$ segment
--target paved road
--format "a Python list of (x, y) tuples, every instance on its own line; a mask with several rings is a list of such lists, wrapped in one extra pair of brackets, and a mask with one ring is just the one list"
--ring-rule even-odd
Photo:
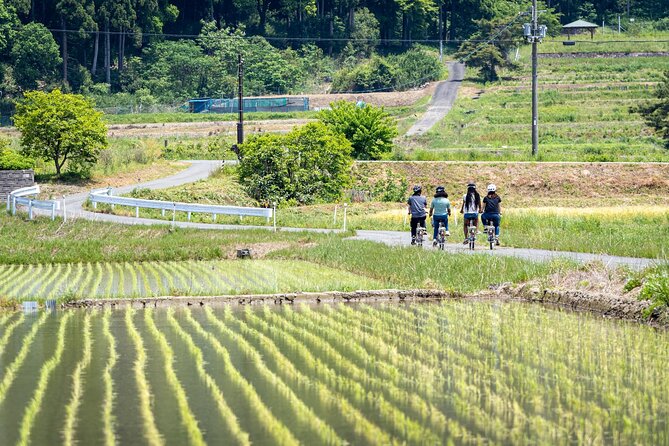
[(457, 97), (457, 93), (464, 77), (465, 65), (457, 62), (451, 62), (448, 64), (449, 76), (447, 80), (439, 83), (433, 96), (426, 113), (407, 131), (406, 136), (411, 136), (420, 135), (428, 131), (437, 123), (442, 120), (451, 109)]
[[(593, 254), (518, 248), (500, 247), (491, 252), (486, 245), (481, 244), (474, 252), (480, 254), (511, 256), (537, 261), (546, 261), (560, 258), (574, 260), (581, 263), (600, 261), (608, 267), (626, 266), (636, 270), (640, 270), (651, 266), (657, 262), (651, 259), (635, 258)], [(390, 246), (410, 246), (411, 238), (409, 232), (383, 231), (362, 231), (357, 231), (357, 235), (350, 239), (372, 241), (386, 244)], [(450, 242), (446, 247), (447, 252), (472, 254), (467, 246)], [(423, 249), (433, 249), (430, 243), (425, 245)], [(460, 240), (457, 236), (455, 240)]]
[[(112, 189), (115, 196), (126, 194), (137, 188), (150, 189), (164, 189), (194, 182), (208, 177), (211, 173), (222, 165), (223, 161), (188, 161), (192, 166), (174, 175), (152, 181)], [(66, 196), (64, 200), (68, 218), (81, 218), (89, 220), (100, 221), (131, 225), (170, 225), (170, 221), (146, 218), (138, 218), (91, 212), (82, 208), (88, 196), (88, 192)], [(175, 227), (215, 230), (270, 229), (272, 226), (232, 225), (175, 221)], [(278, 230), (290, 232), (299, 232), (303, 231), (325, 233), (340, 232), (339, 230), (323, 229), (310, 229), (282, 227)], [(228, 160), (223, 163), (227, 165), (235, 165), (237, 161)], [(62, 208), (59, 214), (62, 215)]]

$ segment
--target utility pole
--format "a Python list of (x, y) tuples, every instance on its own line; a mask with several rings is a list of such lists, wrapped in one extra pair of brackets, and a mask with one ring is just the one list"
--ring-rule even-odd
[(533, 0), (532, 13), (532, 156), (536, 157), (538, 153), (538, 72), (538, 17), (537, 0)]
[(243, 64), (244, 62), (241, 52), (238, 56), (238, 102), (239, 120), (237, 124), (237, 144), (243, 144), (244, 140), (243, 115)]
[(439, 61), (442, 62), (443, 60), (443, 4), (441, 1), (439, 4), (439, 10), (438, 25), (439, 31), (438, 29), (439, 35)]

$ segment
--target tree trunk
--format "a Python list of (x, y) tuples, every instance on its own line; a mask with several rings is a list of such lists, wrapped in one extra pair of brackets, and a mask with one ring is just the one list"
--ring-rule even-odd
[(110, 41), (109, 26), (107, 22), (105, 29), (105, 79), (107, 84), (111, 84), (110, 66), (111, 62), (110, 45)]
[(122, 29), (119, 35), (119, 40), (118, 61), (118, 69), (119, 73), (123, 70), (124, 58), (124, 38), (125, 34), (123, 30)]
[(95, 37), (94, 46), (94, 51), (92, 67), (92, 68), (91, 72), (94, 77), (96, 75), (98, 59), (99, 45), (99, 29), (96, 33)]
[(61, 17), (62, 36), (63, 42), (63, 81), (66, 86), (68, 83), (68, 40), (65, 21), (63, 17)]

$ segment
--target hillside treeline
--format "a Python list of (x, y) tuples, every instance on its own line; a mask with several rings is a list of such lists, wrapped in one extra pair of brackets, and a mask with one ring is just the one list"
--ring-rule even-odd
[[(314, 84), (337, 77), (337, 70), (346, 69), (335, 81), (341, 90), (361, 88), (350, 76), (360, 62), (378, 66), (395, 65), (380, 88), (393, 88), (406, 74), (391, 53), (403, 53), (417, 43), (434, 47), (440, 37), (451, 42), (467, 40), (480, 31), (480, 19), (502, 24), (529, 6), (531, 0), (0, 0), (0, 86), (3, 98), (20, 95), (22, 91), (56, 85), (66, 89), (104, 96), (110, 92), (124, 92), (145, 97), (147, 101), (179, 99), (191, 95), (229, 95), (235, 91), (236, 52), (248, 52), (250, 81), (249, 94), (301, 92)], [(547, 0), (541, 2), (543, 8), (551, 8), (563, 23), (578, 18), (601, 21), (621, 14), (641, 20), (666, 18), (669, 14), (669, 2), (665, 0)], [(427, 66), (425, 80), (438, 75), (424, 58), (426, 51), (413, 49), (422, 53), (411, 57), (421, 67)], [(365, 78), (359, 84), (377, 86), (377, 80)], [(384, 60), (371, 60), (377, 52), (390, 58)], [(440, 34), (440, 16), (443, 30)]]

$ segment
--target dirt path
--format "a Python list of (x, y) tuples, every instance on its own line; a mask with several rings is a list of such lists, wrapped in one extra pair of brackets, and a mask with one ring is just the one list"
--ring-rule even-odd
[(449, 75), (448, 79), (438, 84), (427, 111), (407, 132), (405, 136), (411, 136), (420, 135), (428, 131), (437, 123), (442, 120), (451, 109), (457, 97), (458, 91), (464, 77), (465, 66), (461, 63), (455, 62), (448, 63)]

